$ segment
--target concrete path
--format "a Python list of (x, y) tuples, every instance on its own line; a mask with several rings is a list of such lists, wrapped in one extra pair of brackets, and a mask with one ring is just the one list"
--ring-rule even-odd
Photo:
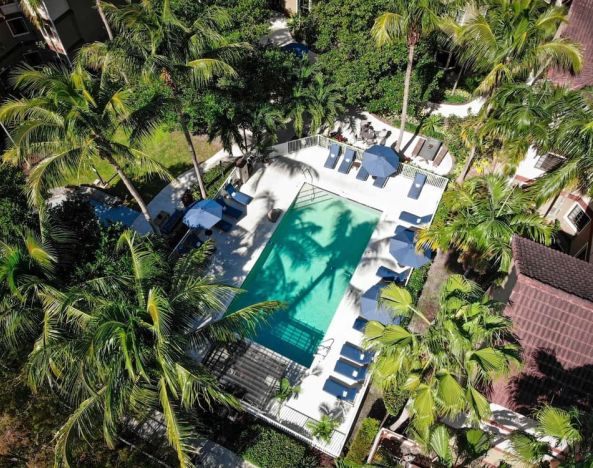
[(198, 457), (198, 466), (206, 468), (256, 468), (258, 467), (244, 460), (239, 456), (233, 452), (220, 445), (208, 440), (203, 440), (199, 442), (197, 449), (199, 454)]
[(449, 104), (445, 103), (435, 104), (431, 104), (432, 109), (432, 114), (440, 115), (444, 117), (456, 116), (457, 117), (464, 118), (470, 115), (476, 115), (484, 104), (485, 99), (481, 98), (477, 98), (470, 102), (465, 104)]
[[(176, 208), (184, 208), (181, 199), (184, 192), (190, 187), (197, 183), (197, 179), (193, 168), (174, 179), (148, 203), (148, 210), (154, 218), (161, 210), (171, 214)], [(233, 147), (232, 155), (229, 155), (225, 149), (221, 150), (205, 161), (201, 165), (202, 171), (205, 172), (214, 167), (222, 161), (242, 155), (238, 147)], [(132, 228), (141, 234), (148, 234), (151, 230), (143, 215), (139, 215), (132, 225)]]

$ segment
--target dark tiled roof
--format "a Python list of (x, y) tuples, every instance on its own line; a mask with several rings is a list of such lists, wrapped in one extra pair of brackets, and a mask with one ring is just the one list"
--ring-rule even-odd
[(497, 382), (490, 396), (492, 401), (517, 411), (527, 412), (545, 403), (551, 403), (562, 406), (578, 405), (588, 409), (593, 403), (593, 300), (593, 265), (523, 238), (514, 237), (512, 244), (515, 267), (508, 280), (513, 290), (504, 313), (512, 319), (514, 332), (523, 348), (524, 369), (509, 380)]
[(512, 241), (513, 255), (516, 267), (519, 273), (583, 299), (593, 302), (593, 264), (584, 261), (526, 239), (515, 236)]
[(555, 70), (550, 72), (549, 76), (551, 80), (559, 84), (565, 85), (571, 88), (581, 88), (586, 86), (593, 85), (593, 0), (573, 0), (569, 13), (569, 20), (561, 32), (561, 36), (572, 40), (580, 44), (583, 49), (583, 67), (581, 72), (575, 76)]

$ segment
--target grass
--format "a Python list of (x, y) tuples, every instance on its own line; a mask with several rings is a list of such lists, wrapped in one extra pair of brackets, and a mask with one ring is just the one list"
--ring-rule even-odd
[[(164, 166), (174, 178), (192, 168), (190, 153), (183, 134), (179, 131), (170, 132), (164, 128), (159, 128), (151, 139), (145, 143), (143, 150)], [(109, 192), (120, 197), (128, 202), (134, 203), (123, 184), (110, 165), (100, 159), (93, 162), (93, 167), (86, 167), (77, 172), (70, 175), (67, 179), (65, 185), (71, 185), (92, 184), (99, 178), (97, 174), (109, 185)], [(149, 176), (144, 168), (136, 170), (129, 169), (128, 173), (133, 182), (142, 195), (147, 203), (167, 185), (168, 181), (155, 176)], [(201, 161), (207, 160), (223, 147), (217, 142), (209, 143), (204, 136), (194, 136), (193, 141)]]

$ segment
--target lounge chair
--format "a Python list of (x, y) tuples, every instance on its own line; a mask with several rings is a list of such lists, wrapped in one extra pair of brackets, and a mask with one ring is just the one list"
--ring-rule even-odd
[(368, 320), (362, 317), (357, 317), (355, 321), (354, 320), (353, 328), (358, 331), (363, 332), (364, 332), (365, 329), (368, 322)]
[(243, 211), (240, 210), (227, 204), (221, 197), (215, 199), (216, 202), (220, 204), (223, 208), (223, 214), (227, 215), (232, 218), (237, 219), (238, 219), (243, 215)]
[(367, 373), (367, 366), (357, 366), (343, 359), (339, 359), (336, 363), (334, 370), (337, 373), (345, 376), (351, 379), (358, 381), (364, 381)]
[(224, 232), (228, 232), (232, 229), (233, 225), (227, 221), (221, 220), (213, 227), (215, 227), (219, 229)]
[(326, 160), (324, 167), (329, 169), (333, 169), (335, 168), (340, 155), (341, 147), (341, 146), (335, 143), (334, 143), (330, 145), (328, 158)]
[(417, 172), (411, 187), (407, 195), (409, 199), (410, 198), (416, 200), (418, 199), (422, 191), (427, 179), (427, 175), (421, 172)]
[(181, 222), (185, 213), (186, 209), (178, 209), (173, 212), (163, 224), (160, 228), (161, 233), (165, 235), (171, 234), (175, 229)]
[(365, 169), (362, 165), (358, 171), (356, 178), (357, 180), (366, 181), (369, 177), (370, 175), (366, 169)]
[(386, 185), (388, 178), (389, 177), (376, 177), (374, 181), (373, 186), (380, 188), (382, 188)]
[(356, 152), (351, 148), (347, 148), (342, 161), (337, 171), (344, 174), (348, 174), (351, 169), (355, 159), (356, 159)]
[(412, 158), (416, 157), (419, 153), (426, 140), (422, 138), (420, 138), (417, 143), (412, 152), (411, 155)]
[(431, 215), (427, 215), (421, 217), (417, 215), (403, 210), (400, 214), (399, 219), (408, 223), (412, 225), (419, 226), (427, 223), (431, 220)]
[(392, 270), (384, 266), (380, 266), (376, 273), (377, 276), (386, 281), (392, 281), (398, 284), (405, 284), (405, 283), (410, 275), (411, 271), (409, 268), (399, 273)]
[(373, 353), (365, 351), (358, 347), (350, 343), (346, 342), (342, 347), (341, 352), (341, 356), (350, 360), (360, 365), (366, 365), (370, 363), (373, 357)]
[(329, 376), (324, 385), (323, 390), (341, 400), (348, 402), (353, 402), (357, 394), (358, 388), (347, 385)]
[(447, 146), (443, 145), (442, 145), (436, 157), (435, 158), (432, 162), (433, 166), (438, 167), (443, 160), (448, 151), (448, 150)]
[(245, 206), (249, 204), (253, 199), (252, 197), (242, 192), (237, 190), (233, 185), (229, 183), (225, 188), (226, 192), (230, 195), (231, 198), (240, 204)]

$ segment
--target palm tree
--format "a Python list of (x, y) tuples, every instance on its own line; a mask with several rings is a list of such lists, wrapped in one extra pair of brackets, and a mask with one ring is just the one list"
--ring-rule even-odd
[[(540, 0), (515, 1), (511, 0), (488, 0), (484, 6), (476, 2), (467, 6), (463, 26), (451, 20), (443, 21), (442, 28), (449, 37), (462, 63), (469, 65), (475, 70), (486, 74), (476, 89), (475, 93), (490, 98), (495, 90), (504, 84), (529, 82), (533, 84), (552, 68), (572, 72), (581, 71), (583, 59), (580, 46), (573, 42), (556, 36), (557, 28), (568, 19), (565, 8)], [(463, 172), (463, 177), (469, 172), (475, 153), (473, 149)], [(487, 116), (489, 111), (488, 98), (482, 115)]]
[(156, 96), (140, 107), (136, 106), (133, 88), (116, 86), (113, 82), (98, 80), (79, 68), (71, 72), (48, 65), (40, 70), (21, 69), (15, 79), (16, 85), (27, 97), (9, 99), (0, 108), (0, 121), (10, 128), (15, 144), (4, 153), (5, 160), (15, 164), (20, 164), (31, 161), (35, 164), (29, 175), (28, 180), (33, 200), (41, 207), (41, 198), (46, 190), (62, 183), (66, 177), (85, 167), (92, 167), (93, 161), (99, 159), (106, 161), (115, 171), (140, 208), (142, 213), (155, 232), (159, 229), (154, 225), (146, 203), (126, 173), (128, 166), (140, 166), (164, 177), (168, 176), (167, 170), (140, 149), (142, 140), (151, 133), (162, 116), (164, 100)]
[(296, 132), (299, 137), (303, 135), (306, 124), (309, 123), (309, 134), (316, 134), (324, 128), (331, 128), (337, 120), (338, 116), (344, 112), (343, 96), (336, 84), (327, 82), (323, 74), (314, 71), (311, 67), (304, 65), (299, 73), (297, 84), (293, 87), (290, 108), (288, 115), (292, 121)]
[[(474, 283), (459, 275), (451, 275), (441, 289), (439, 309), (435, 319), (423, 334), (418, 334), (400, 325), (386, 325), (373, 321), (369, 322), (365, 330), (365, 344), (378, 353), (373, 373), (374, 379), (385, 389), (397, 389), (408, 393), (409, 399), (406, 409), (410, 416), (413, 435), (422, 440), (429, 441), (431, 429), (443, 418), (453, 418), (461, 414), (467, 414), (470, 421), (477, 423), (490, 415), (490, 406), (482, 392), (495, 377), (508, 373), (513, 365), (520, 364), (520, 350), (511, 332), (512, 322), (501, 314), (502, 305), (493, 301)], [(391, 309), (394, 315), (406, 317), (416, 315), (427, 321), (422, 312), (414, 306), (410, 292), (393, 284), (384, 289), (382, 299), (385, 306)]]
[(591, 463), (591, 450), (593, 450), (593, 442), (587, 429), (586, 416), (575, 408), (567, 410), (547, 405), (534, 413), (537, 424), (534, 434), (518, 430), (511, 435), (511, 445), (516, 455), (522, 462), (538, 466), (545, 462), (545, 458), (554, 456), (552, 448), (562, 450), (562, 461), (560, 466), (577, 466), (580, 461), (585, 467), (585, 457)]
[(0, 348), (15, 353), (25, 344), (38, 337), (43, 323), (47, 321), (42, 319), (41, 306), (39, 300), (39, 295), (54, 277), (57, 258), (57, 252), (51, 243), (30, 231), (23, 231), (18, 242), (14, 244), (0, 242)]
[(139, 238), (130, 231), (124, 231), (117, 243), (117, 248), (123, 257), (125, 270), (113, 277), (92, 278), (65, 291), (51, 290), (42, 293), (44, 308), (53, 318), (47, 339), (37, 344), (29, 359), (28, 378), (34, 390), (47, 384), (72, 406), (72, 413), (57, 434), (56, 458), (59, 463), (68, 464), (68, 447), (77, 436), (84, 437), (99, 426), (109, 447), (113, 447), (119, 430), (129, 421), (141, 422), (151, 417), (162, 420), (168, 441), (177, 454), (181, 466), (188, 466), (193, 432), (185, 417), (195, 407), (210, 408), (214, 403), (238, 408), (238, 400), (223, 391), (216, 379), (192, 357), (199, 350), (211, 344), (237, 340), (252, 333), (268, 314), (280, 305), (274, 301), (252, 305), (220, 319), (215, 318), (225, 308), (224, 304), (237, 289), (216, 283), (205, 271), (213, 247), (210, 242), (171, 265), (151, 247), (146, 238)]
[(183, 109), (181, 87), (193, 79), (193, 86), (200, 88), (210, 83), (217, 77), (225, 76), (230, 77), (236, 76), (231, 64), (248, 45), (235, 43), (231, 44), (226, 42), (220, 32), (225, 27), (229, 25), (230, 18), (224, 9), (214, 6), (206, 7), (199, 18), (191, 24), (186, 24), (173, 13), (169, 0), (161, 2), (147, 0), (145, 1), (116, 5), (109, 3), (102, 3), (106, 16), (119, 34), (114, 44), (95, 44), (83, 49), (79, 56), (81, 63), (102, 67), (104, 73), (134, 75), (143, 80), (148, 76), (155, 80), (162, 80), (171, 91), (176, 112), (189, 149), (202, 197), (207, 197), (200, 166), (199, 158), (188, 127), (188, 119)]
[(411, 78), (415, 49), (421, 38), (439, 27), (441, 17), (446, 13), (449, 7), (448, 2), (441, 0), (396, 0), (393, 4), (393, 11), (382, 13), (375, 21), (371, 33), (379, 47), (401, 40), (405, 40), (408, 47), (408, 53), (407, 64), (404, 81), (404, 91), (400, 124), (400, 131), (396, 147), (397, 151), (401, 149), (407, 117), (407, 111)]
[(460, 253), (460, 260), (468, 271), (473, 270), (483, 274), (494, 268), (503, 273), (508, 272), (511, 260), (511, 241), (513, 234), (526, 237), (546, 245), (550, 245), (555, 228), (536, 212), (536, 206), (532, 194), (518, 186), (510, 185), (505, 176), (490, 174), (469, 179), (462, 184), (456, 184), (443, 196), (442, 216), (437, 216), (431, 226), (420, 231), (418, 237), (418, 245), (427, 245), (434, 249), (448, 250), (455, 249)]

